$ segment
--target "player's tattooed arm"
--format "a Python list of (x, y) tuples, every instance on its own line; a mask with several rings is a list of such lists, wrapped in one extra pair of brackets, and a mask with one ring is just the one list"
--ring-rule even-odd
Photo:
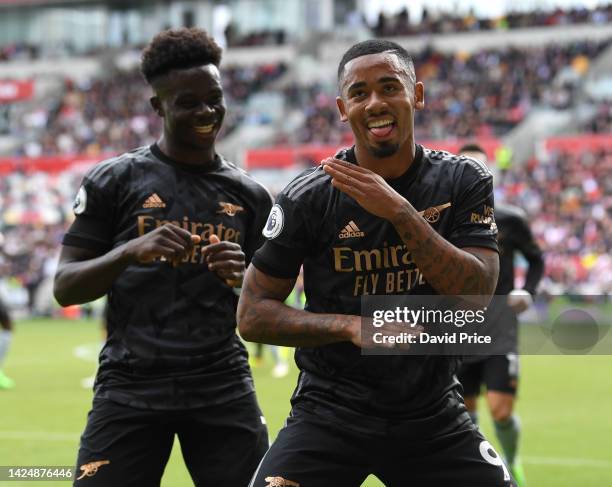
[(474, 247), (458, 248), (439, 235), (405, 199), (397, 213), (391, 221), (410, 252), (416, 264), (429, 284), (441, 294), (452, 295), (474, 295), (479, 297), (478, 304), (486, 306), (495, 290), (499, 272), (499, 258), (497, 252), (486, 248)]
[(382, 177), (367, 169), (335, 159), (324, 160), (324, 170), (332, 176), (332, 184), (337, 188), (353, 198), (365, 209), (375, 215), (390, 221), (395, 227), (427, 282), (440, 294), (455, 295), (475, 295), (483, 297), (477, 300), (479, 305), (486, 306), (495, 289), (499, 271), (499, 258), (495, 251), (483, 248), (469, 248), (459, 249), (439, 235), (419, 214), (409, 202), (388, 185)]
[(151, 262), (159, 258), (163, 258), (175, 266), (192, 251), (194, 245), (200, 242), (200, 236), (191, 234), (180, 227), (171, 224), (167, 224), (115, 248), (104, 254), (87, 249), (70, 246), (63, 246), (54, 282), (54, 295), (59, 304), (66, 306), (74, 304), (80, 304), (98, 299), (109, 291), (114, 281), (125, 269), (128, 265)]
[(361, 346), (361, 318), (353, 315), (327, 314), (318, 314), (292, 308), (283, 303), (295, 285), (295, 279), (282, 279), (266, 275), (251, 264), (246, 272), (238, 306), (237, 317), (240, 334), (245, 340), (276, 345), (298, 347), (313, 347), (343, 341), (352, 341), (356, 346)]

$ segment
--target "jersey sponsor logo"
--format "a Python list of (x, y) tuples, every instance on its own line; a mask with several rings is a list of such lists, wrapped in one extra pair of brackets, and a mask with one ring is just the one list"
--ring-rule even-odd
[(408, 291), (417, 286), (426, 284), (424, 277), (416, 265), (411, 254), (407, 249), (405, 244), (399, 245), (388, 245), (386, 241), (384, 246), (379, 248), (356, 250), (348, 246), (333, 247), (334, 271), (355, 274), (353, 296), (376, 294), (400, 294)]
[(300, 487), (300, 484), (296, 482), (282, 478), (283, 477), (274, 476), (276, 477), (265, 477), (265, 481), (269, 483), (264, 487)]
[(110, 464), (110, 460), (99, 460), (101, 461), (96, 461), (80, 466), (82, 473), (76, 480), (80, 480), (86, 477), (91, 477), (95, 475), (98, 471), (99, 467)]
[(439, 219), (442, 211), (447, 208), (451, 206), (451, 202), (443, 204), (433, 207), (428, 208), (418, 213), (424, 218), (424, 219), (430, 223), (436, 223)]
[(269, 215), (267, 222), (262, 232), (263, 236), (269, 239), (273, 239), (279, 235), (282, 231), (284, 224), (284, 213), (281, 206), (276, 203), (272, 208)]
[(352, 219), (341, 231), (339, 234), (339, 239), (345, 239), (355, 237), (364, 237), (365, 233), (361, 231)]
[(153, 193), (152, 195), (147, 198), (143, 204), (143, 208), (165, 208), (166, 206), (165, 202), (161, 199), (157, 193)]
[(471, 214), (470, 222), (472, 223), (489, 225), (490, 229), (493, 231), (497, 230), (497, 226), (494, 220), (494, 208), (484, 204), (483, 213), (481, 214), (473, 212)]
[(222, 207), (216, 212), (225, 214), (229, 216), (235, 216), (238, 212), (243, 211), (245, 211), (243, 207), (226, 202), (219, 202), (219, 205)]
[(73, 204), (73, 210), (75, 215), (80, 215), (85, 211), (87, 203), (87, 194), (84, 186), (81, 186), (78, 191)]

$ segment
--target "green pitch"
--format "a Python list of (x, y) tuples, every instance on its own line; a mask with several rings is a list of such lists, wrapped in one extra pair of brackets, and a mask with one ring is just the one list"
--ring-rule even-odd
[[(100, 335), (98, 323), (91, 321), (31, 320), (18, 323), (12, 349), (3, 370), (18, 382), (16, 390), (0, 391), (0, 465), (72, 465), (75, 460), (79, 434), (84, 426), (91, 399), (91, 391), (80, 387), (81, 380), (93, 374)], [(528, 356), (522, 358), (522, 380), (519, 412), (522, 419), (524, 439), (521, 453), (530, 487), (599, 487), (612, 485), (612, 356)], [(271, 360), (268, 356), (265, 364), (254, 372), (259, 400), (267, 419), (271, 437), (275, 436), (289, 410), (288, 400), (296, 380), (295, 366), (288, 377), (279, 380), (271, 377)], [(192, 485), (177, 448), (175, 447), (162, 483), (163, 487), (180, 487)], [(485, 435), (495, 444), (489, 419), (483, 415), (482, 422)], [(0, 482), (1, 486), (40, 485), (32, 482)], [(372, 477), (363, 486), (373, 487), (383, 485)], [(45, 485), (69, 485), (65, 482), (46, 482)]]

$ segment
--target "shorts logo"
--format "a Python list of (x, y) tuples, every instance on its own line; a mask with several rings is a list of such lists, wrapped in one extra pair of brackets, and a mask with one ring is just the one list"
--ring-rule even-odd
[(451, 202), (448, 203), (429, 208), (418, 213), (424, 218), (424, 219), (430, 223), (435, 223), (439, 220), (441, 212), (445, 209), (451, 206)]
[(77, 480), (81, 480), (85, 477), (90, 477), (94, 476), (97, 472), (99, 467), (110, 464), (110, 460), (103, 460), (99, 461), (91, 462), (80, 467), (80, 470), (83, 472), (80, 477), (77, 478)]
[(354, 237), (364, 237), (365, 233), (361, 231), (352, 219), (341, 231), (339, 235), (339, 239), (344, 239)]
[(219, 205), (222, 207), (216, 212), (225, 214), (229, 216), (235, 216), (238, 212), (243, 211), (244, 211), (244, 208), (240, 206), (225, 202), (219, 202)]
[(299, 483), (288, 480), (281, 477), (265, 477), (265, 481), (269, 483), (264, 487), (300, 487)]
[(262, 232), (263, 236), (269, 239), (272, 239), (278, 236), (282, 231), (284, 224), (284, 214), (282, 209), (280, 205), (276, 204), (272, 207), (267, 222)]
[(81, 186), (74, 201), (73, 206), (73, 210), (75, 215), (80, 215), (85, 211), (87, 202), (87, 194), (85, 188)]
[(147, 198), (143, 204), (143, 208), (164, 208), (167, 206), (166, 205), (157, 193), (153, 193), (152, 195)]

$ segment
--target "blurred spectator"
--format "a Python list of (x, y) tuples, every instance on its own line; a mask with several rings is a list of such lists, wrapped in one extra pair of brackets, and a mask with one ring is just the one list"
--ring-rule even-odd
[(612, 133), (612, 101), (606, 101), (599, 104), (595, 115), (582, 127), (587, 131), (595, 133)]
[[(153, 142), (160, 132), (161, 120), (152, 110), (149, 103), (150, 92), (139, 72), (135, 71), (108, 73), (107, 77), (76, 84), (70, 80), (66, 80), (64, 90), (60, 97), (46, 105), (35, 105), (20, 117), (17, 133), (24, 142), (16, 155), (28, 157), (37, 157), (42, 155), (95, 154), (117, 153)], [(223, 128), (223, 134), (230, 133), (241, 120), (241, 108), (247, 98), (270, 82), (280, 77), (287, 69), (283, 63), (245, 67), (231, 67), (222, 69), (222, 79), (229, 107), (227, 120)]]
[[(416, 113), (415, 132), (417, 139), (503, 135), (524, 119), (533, 106), (546, 106), (558, 109), (568, 108), (574, 99), (575, 86), (569, 82), (557, 83), (557, 75), (571, 70), (575, 80), (587, 71), (590, 61), (611, 44), (607, 43), (577, 42), (565, 46), (555, 45), (522, 49), (510, 47), (501, 49), (487, 49), (471, 54), (462, 52), (447, 54), (428, 49), (413, 55), (418, 80), (425, 82), (426, 108)], [(278, 143), (332, 143), (351, 139), (348, 127), (339, 120), (335, 100), (337, 89), (334, 82), (327, 86), (316, 83), (306, 86), (292, 85), (286, 89), (285, 95), (290, 107), (301, 111), (305, 116), (304, 125), (297, 131), (278, 135)]]
[(587, 294), (612, 294), (612, 260), (610, 256), (612, 249), (612, 149), (592, 151), (583, 151), (574, 154), (564, 153), (551, 153), (547, 159), (533, 162), (528, 166), (505, 171), (501, 176), (501, 183), (496, 192), (496, 199), (501, 199), (525, 209), (530, 218), (533, 231), (544, 252), (546, 264), (545, 282), (552, 294), (566, 293)]
[(601, 24), (612, 22), (612, 4), (595, 6), (591, 9), (580, 7), (565, 9), (557, 8), (553, 10), (511, 11), (504, 15), (496, 18), (477, 18), (472, 9), (466, 14), (459, 14), (449, 11), (442, 11), (434, 15), (424, 6), (421, 17), (411, 24), (407, 9), (403, 9), (394, 16), (387, 17), (381, 12), (372, 28), (373, 33), (377, 36), (387, 37), (432, 34), (441, 34), (472, 31), (503, 30), (533, 27), (541, 27), (559, 25), (571, 25), (588, 23)]

